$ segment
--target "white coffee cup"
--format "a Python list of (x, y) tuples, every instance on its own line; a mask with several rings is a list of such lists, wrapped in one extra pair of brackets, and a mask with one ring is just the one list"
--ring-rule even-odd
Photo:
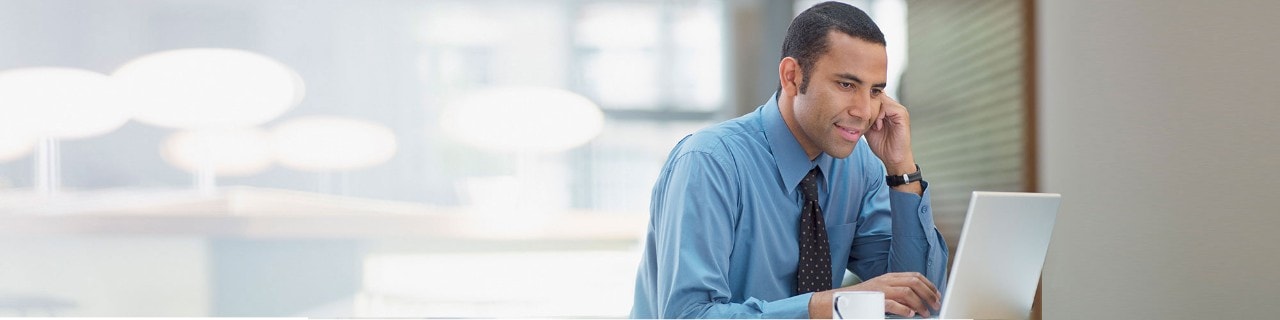
[(833, 302), (833, 309), (832, 316), (836, 319), (885, 319), (884, 296), (883, 292), (875, 291), (842, 291), (834, 293)]

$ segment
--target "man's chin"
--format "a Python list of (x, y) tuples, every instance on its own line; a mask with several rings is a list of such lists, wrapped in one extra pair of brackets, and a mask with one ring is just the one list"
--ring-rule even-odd
[(834, 158), (840, 159), (844, 159), (850, 156), (852, 152), (856, 147), (856, 143), (848, 146), (848, 148), (842, 148), (835, 150), (825, 150), (824, 152), (830, 156)]

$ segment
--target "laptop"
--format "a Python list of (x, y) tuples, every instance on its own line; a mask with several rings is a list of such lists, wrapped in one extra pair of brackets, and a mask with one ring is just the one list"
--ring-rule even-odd
[(943, 296), (939, 318), (948, 319), (966, 318), (973, 319), (1024, 319), (1029, 317), (1031, 308), (1050, 240), (1061, 198), (1059, 194), (1030, 193), (988, 192), (973, 192), (958, 245), (946, 291)]

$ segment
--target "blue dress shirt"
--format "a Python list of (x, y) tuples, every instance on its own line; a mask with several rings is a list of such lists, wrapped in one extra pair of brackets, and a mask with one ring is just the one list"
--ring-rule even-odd
[(840, 287), (846, 269), (866, 280), (890, 272), (917, 271), (943, 290), (948, 248), (933, 222), (926, 185), (923, 196), (891, 190), (885, 183), (886, 168), (862, 139), (848, 158), (838, 160), (824, 153), (811, 162), (782, 119), (775, 98), (751, 113), (704, 129), (684, 138), (671, 152), (651, 195), (651, 216), (643, 255), (636, 281), (632, 318), (808, 318), (808, 304), (812, 293), (795, 295), (801, 196), (798, 189), (800, 180), (816, 165), (824, 175), (819, 183), (819, 199), (826, 225), (832, 258), (832, 288)]

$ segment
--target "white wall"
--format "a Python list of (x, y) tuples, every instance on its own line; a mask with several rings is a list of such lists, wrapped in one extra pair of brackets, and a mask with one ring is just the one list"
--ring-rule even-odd
[(1280, 1), (1057, 1), (1039, 0), (1038, 7), (1041, 190), (1064, 194), (1064, 201), (1044, 271), (1044, 319), (1139, 318), (1274, 318), (1275, 299), (1280, 296), (1280, 208), (1275, 192), (1280, 189), (1280, 148), (1276, 142), (1280, 131), (1280, 20), (1275, 20)]

